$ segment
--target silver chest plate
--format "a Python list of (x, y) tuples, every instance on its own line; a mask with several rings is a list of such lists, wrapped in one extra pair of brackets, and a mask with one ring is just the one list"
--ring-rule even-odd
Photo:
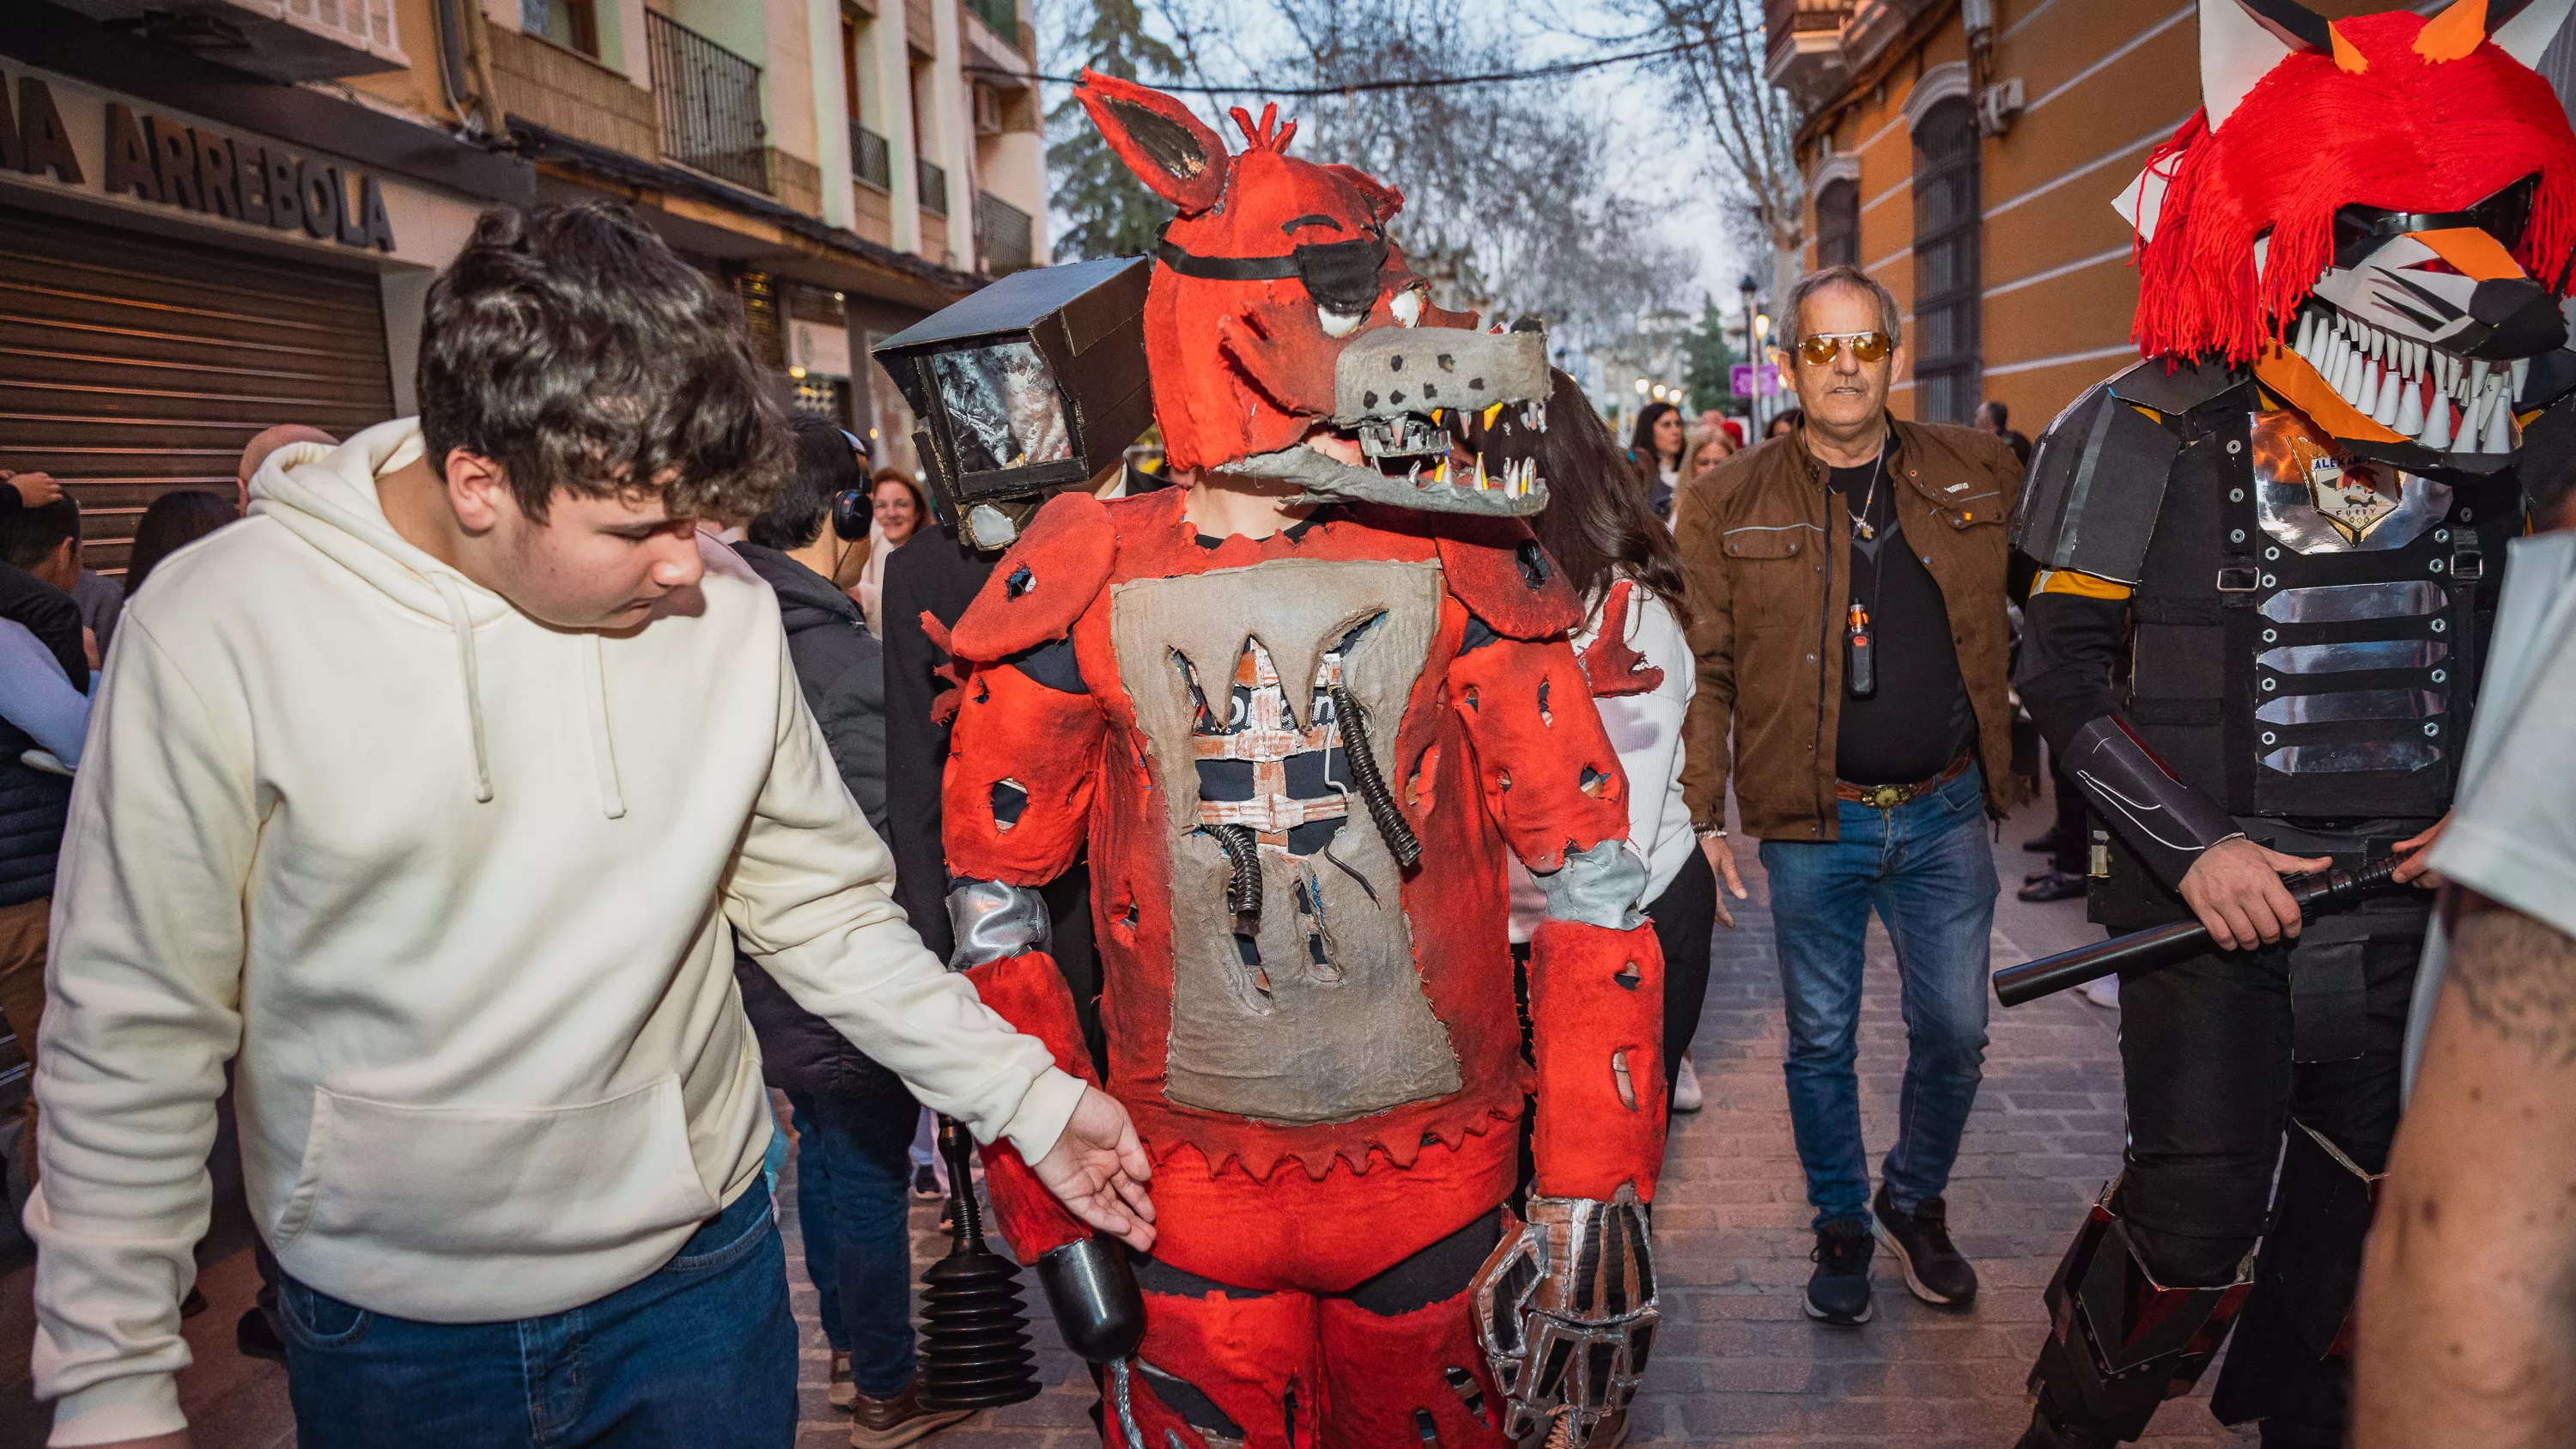
[(2299, 554), (2368, 552), (2404, 549), (2450, 513), (2453, 491), (2448, 485), (2403, 472), (2387, 464), (2350, 458), (2296, 411), (2282, 410), (2252, 415), (2253, 473), (2259, 526), (2279, 545)]

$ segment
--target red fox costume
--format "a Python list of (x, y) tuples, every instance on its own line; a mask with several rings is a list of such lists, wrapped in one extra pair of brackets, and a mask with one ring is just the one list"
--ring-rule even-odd
[[(1145, 311), (1153, 393), (1172, 468), (1214, 483), (1232, 475), (1301, 483), (1314, 512), (1267, 538), (1199, 534), (1183, 487), (1107, 504), (1077, 493), (1050, 501), (952, 632), (963, 681), (943, 806), (959, 953), (989, 1003), (1083, 1070), (1072, 998), (1048, 955), (1035, 890), (1088, 851), (1104, 974), (1105, 1088), (1126, 1105), (1154, 1161), (1159, 1243), (1137, 1269), (1147, 1308), (1143, 1348), (1115, 1373), (1111, 1442), (1151, 1447), (1495, 1445), (1562, 1428), (1577, 1446), (1622, 1414), (1647, 1360), (1656, 1317), (1644, 1219), (1663, 1143), (1659, 947), (1636, 907), (1644, 866), (1625, 844), (1625, 782), (1568, 639), (1581, 606), (1514, 515), (1544, 503), (1544, 481), (1525, 471), (1490, 476), (1459, 451), (1489, 428), (1542, 426), (1547, 377), (1538, 335), (1477, 332), (1473, 316), (1442, 312), (1382, 233), (1402, 197), (1357, 171), (1287, 157), (1293, 126), (1234, 112), (1249, 146), (1240, 156), (1170, 97), (1089, 75), (1078, 94), (1121, 158), (1180, 212), (1161, 245)], [(986, 1150), (1001, 1225), (1025, 1260), (1087, 1237), (1004, 1146)], [(1506, 848), (1549, 885), (1554, 910), (1533, 944), (1526, 1061), (1506, 933)], [(1527, 1225), (1511, 1216), (1520, 1116), (1534, 1089), (1536, 1178)]]

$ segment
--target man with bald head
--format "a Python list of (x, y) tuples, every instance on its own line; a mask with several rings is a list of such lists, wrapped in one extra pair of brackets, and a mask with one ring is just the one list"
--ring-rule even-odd
[(291, 423), (272, 426), (253, 436), (244, 447), (237, 469), (237, 513), (247, 514), (249, 482), (270, 455), (290, 443), (309, 442), (335, 448), (341, 440), (322, 430), (308, 425)]

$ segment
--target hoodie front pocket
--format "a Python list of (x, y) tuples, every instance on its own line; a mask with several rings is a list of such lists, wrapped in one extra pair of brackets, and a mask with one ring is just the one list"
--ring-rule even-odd
[(438, 1256), (592, 1250), (630, 1243), (714, 1216), (718, 1209), (691, 1157), (679, 1080), (668, 1076), (619, 1096), (587, 1104), (543, 1108), (433, 1107), (386, 1103), (318, 1088), (299, 1177), (277, 1227), (275, 1248), (282, 1253), (303, 1237), (367, 1243)]

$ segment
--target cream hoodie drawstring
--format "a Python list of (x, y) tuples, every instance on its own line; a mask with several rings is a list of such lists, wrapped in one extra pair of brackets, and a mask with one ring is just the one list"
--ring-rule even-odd
[(494, 797), (488, 747), (480, 699), (478, 662), (473, 625), (463, 593), (454, 580), (445, 574), (434, 572), (428, 575), (444, 602), (456, 640), (476, 775), (476, 801), (488, 804)]
[(604, 816), (610, 819), (621, 819), (626, 811), (609, 728), (605, 688), (602, 638), (596, 633), (582, 635), (586, 665), (585, 712), (588, 720), (596, 783)]

